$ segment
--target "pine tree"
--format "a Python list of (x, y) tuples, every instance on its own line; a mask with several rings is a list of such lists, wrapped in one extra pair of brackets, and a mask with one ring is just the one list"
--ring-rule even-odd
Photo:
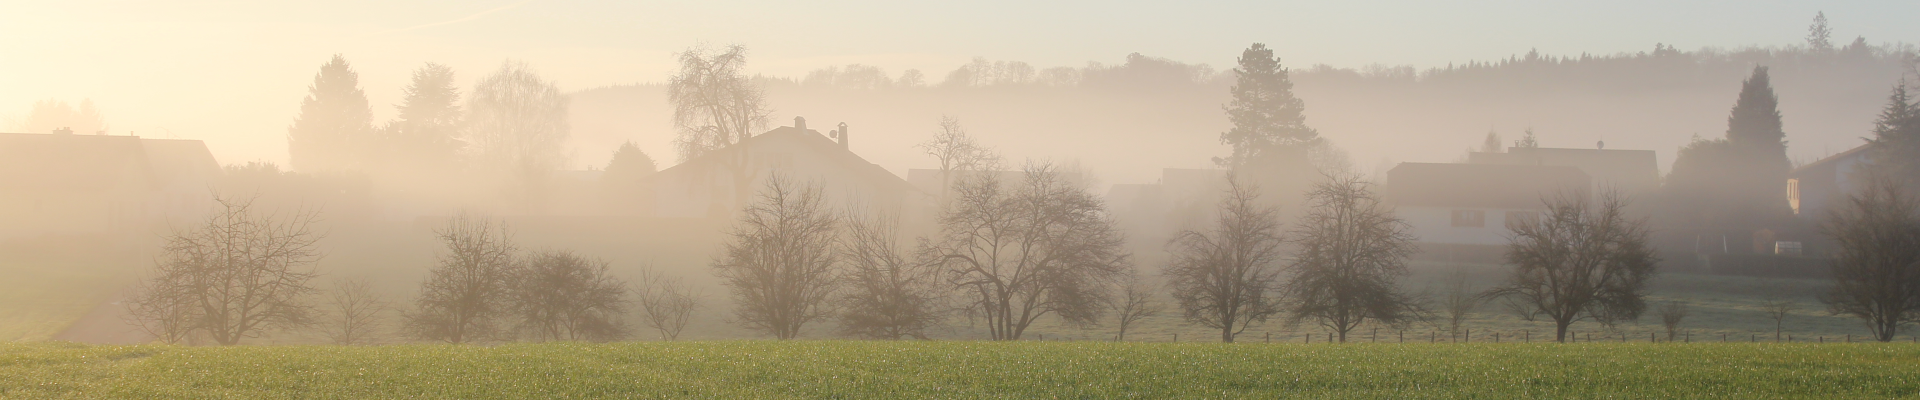
[(446, 167), (454, 162), (462, 145), (458, 138), (461, 110), (458, 104), (461, 95), (454, 81), (454, 72), (450, 67), (435, 63), (429, 63), (414, 71), (411, 84), (404, 90), (402, 103), (396, 106), (398, 113), (397, 119), (389, 125), (385, 133), (395, 160), (409, 160), (432, 167)]
[(1777, 99), (1771, 87), (1767, 67), (1756, 67), (1751, 77), (1743, 83), (1743, 88), (1728, 118), (1727, 139), (1738, 154), (1739, 174), (1728, 178), (1736, 185), (1731, 192), (1747, 200), (1736, 208), (1756, 223), (1777, 222), (1791, 212), (1786, 197), (1786, 183), (1792, 167), (1786, 152), (1786, 144)]
[(613, 155), (611, 160), (605, 170), (603, 179), (611, 183), (631, 183), (650, 175), (657, 171), (657, 165), (651, 157), (639, 148), (632, 141), (623, 144)]
[(301, 105), (300, 114), (289, 128), (288, 141), (290, 164), (294, 169), (304, 171), (337, 170), (358, 168), (367, 157), (366, 149), (372, 132), (371, 112), (364, 92), (359, 88), (357, 73), (341, 55), (336, 54), (321, 68)]
[(1920, 104), (1916, 104), (1907, 89), (1907, 83), (1903, 80), (1893, 88), (1886, 106), (1875, 122), (1874, 135), (1869, 141), (1873, 147), (1870, 154), (1871, 167), (1867, 170), (1893, 177), (1908, 190), (1920, 190)]
[(1487, 153), (1499, 153), (1504, 152), (1503, 140), (1499, 134), (1495, 131), (1490, 130), (1484, 140), (1479, 151)]
[(1234, 128), (1221, 134), (1221, 143), (1233, 146), (1233, 154), (1227, 159), (1216, 158), (1215, 162), (1224, 166), (1237, 167), (1253, 162), (1291, 161), (1295, 160), (1258, 160), (1269, 157), (1293, 158), (1304, 165), (1306, 161), (1306, 148), (1318, 139), (1317, 132), (1305, 124), (1304, 102), (1293, 95), (1288, 72), (1265, 44), (1255, 43), (1243, 52), (1239, 60), (1239, 68), (1234, 69), (1236, 84), (1231, 88), (1232, 100), (1225, 108)]

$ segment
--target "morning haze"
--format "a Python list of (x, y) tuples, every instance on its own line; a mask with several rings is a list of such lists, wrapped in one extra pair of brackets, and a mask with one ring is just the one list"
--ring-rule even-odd
[[(1903, 392), (1910, 369), (1873, 366), (1914, 356), (1920, 296), (1920, 54), (1908, 4), (1847, 3), (1763, 6), (1736, 16), (1710, 4), (1101, 4), (901, 5), (859, 2), (800, 5), (757, 1), (664, 5), (522, 0), (471, 3), (360, 2), (320, 5), (84, 2), (8, 7), (0, 52), (25, 56), (0, 71), (0, 275), (0, 351), (55, 366), (0, 373), (0, 397), (183, 397), (212, 386), (246, 397), (328, 394), (350, 397), (1006, 397), (1176, 397), (1221, 391), (1262, 398), (1304, 389), (1335, 397), (1405, 397), (1412, 390), (1439, 390), (1438, 397), (1834, 393), (1868, 396)], [(1758, 386), (1736, 382), (1812, 371), (1855, 378)], [(212, 351), (229, 345), (269, 352), (280, 367), (209, 373), (270, 356)], [(1327, 370), (1359, 365), (1392, 368), (1410, 358), (1426, 365), (1394, 374)], [(1449, 371), (1513, 369), (1547, 375), (1497, 374), (1466, 384)], [(1208, 368), (1180, 367), (1192, 349)]]

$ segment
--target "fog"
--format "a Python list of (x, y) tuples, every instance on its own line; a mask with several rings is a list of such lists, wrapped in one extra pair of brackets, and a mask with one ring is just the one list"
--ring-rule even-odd
[[(573, 253), (630, 289), (657, 282), (649, 273), (680, 279), (702, 295), (685, 337), (696, 339), (764, 338), (727, 275), (753, 236), (759, 209), (784, 178), (819, 194), (821, 212), (844, 228), (860, 221), (897, 221), (885, 261), (931, 268), (981, 240), (962, 223), (1030, 210), (1009, 206), (1030, 195), (1085, 216), (1067, 231), (1087, 263), (1106, 268), (1051, 295), (1107, 306), (1106, 290), (1125, 276), (1153, 289), (1171, 280), (1174, 239), (1214, 223), (1230, 172), (1261, 190), (1280, 227), (1304, 227), (1319, 207), (1309, 191), (1346, 181), (1404, 226), (1399, 280), (1409, 289), (1434, 284), (1442, 269), (1501, 266), (1512, 226), (1534, 219), (1549, 194), (1619, 191), (1633, 199), (1627, 211), (1652, 223), (1663, 272), (1722, 273), (1714, 260), (1745, 257), (1742, 265), (1792, 264), (1768, 257), (1829, 245), (1816, 230), (1818, 207), (1850, 192), (1844, 182), (1816, 194), (1813, 177), (1845, 181), (1846, 173), (1804, 168), (1866, 144), (1893, 88), (1920, 82), (1913, 44), (1835, 40), (1680, 49), (1661, 43), (1642, 51), (1583, 53), (1518, 52), (1507, 57), (1429, 66), (1299, 63), (1283, 51), (1275, 52), (1301, 116), (1306, 137), (1274, 139), (1263, 158), (1232, 159), (1253, 144), (1225, 142), (1245, 66), (1230, 62), (1250, 43), (1208, 44), (1226, 51), (1197, 61), (1150, 53), (1112, 54), (1079, 65), (990, 58), (896, 69), (894, 60), (828, 59), (778, 74), (761, 68), (759, 54), (792, 51), (753, 43), (728, 46), (689, 43), (658, 52), (663, 73), (612, 78), (519, 60), (435, 64), (355, 63), (355, 54), (300, 54), (312, 68), (274, 78), (282, 85), (307, 87), (304, 97), (246, 98), (247, 107), (196, 109), (205, 119), (268, 120), (253, 107), (298, 110), (296, 115), (242, 139), (118, 126), (116, 110), (180, 107), (169, 100), (120, 101), (109, 107), (59, 93), (3, 94), (43, 99), (7, 114), (0, 132), (0, 272), (20, 277), (0, 284), (0, 339), (136, 343), (168, 337), (128, 316), (132, 307), (182, 256), (186, 237), (215, 230), (238, 215), (311, 230), (315, 256), (282, 262), (313, 274), (302, 302), (320, 304), (332, 282), (363, 280), (390, 305), (379, 342), (462, 341), (419, 331), (434, 274), (461, 257), (449, 232), (465, 220), (498, 224), (516, 257)], [(1776, 97), (1786, 165), (1739, 188), (1753, 199), (1706, 198), (1675, 182), (1747, 182), (1749, 158), (1700, 159), (1702, 173), (1674, 175), (1681, 148), (1718, 139), (1743, 140), (1729, 128), (1736, 104)], [(1019, 339), (1026, 327), (974, 326), (995, 316), (961, 304), (904, 336), (944, 339)], [(610, 337), (521, 332), (495, 340), (655, 339), (630, 304), (611, 319), (624, 329)], [(1087, 336), (1096, 312), (1062, 306), (1031, 333)], [(320, 343), (330, 339), (310, 327), (257, 331), (239, 344)], [(854, 336), (827, 315), (801, 329), (771, 333), (781, 338)], [(827, 265), (852, 276), (860, 251), (833, 235)]]

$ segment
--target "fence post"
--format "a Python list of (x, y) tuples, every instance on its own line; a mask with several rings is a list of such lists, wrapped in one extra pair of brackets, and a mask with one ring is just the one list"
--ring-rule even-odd
[(1174, 333), (1172, 336), (1172, 342), (1178, 342), (1178, 333)]
[(1471, 331), (1470, 329), (1466, 329), (1464, 333), (1464, 337), (1461, 341), (1461, 343), (1470, 343), (1471, 339)]
[(1271, 332), (1267, 332), (1266, 331), (1264, 339), (1263, 337), (1263, 343), (1270, 343), (1271, 336)]
[(1657, 337), (1655, 332), (1649, 332), (1650, 342), (1657, 342)]
[(1500, 335), (1497, 331), (1493, 333), (1493, 337), (1494, 343), (1499, 343), (1500, 341)]
[(1305, 337), (1305, 343), (1306, 343), (1310, 344), (1312, 335), (1309, 333), (1305, 334), (1302, 335)]

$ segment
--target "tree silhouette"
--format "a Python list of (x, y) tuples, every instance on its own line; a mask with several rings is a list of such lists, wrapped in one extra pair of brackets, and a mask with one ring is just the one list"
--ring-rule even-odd
[(342, 55), (335, 54), (328, 63), (322, 65), (301, 105), (300, 112), (288, 132), (288, 145), (291, 167), (300, 171), (340, 170), (361, 168), (368, 159), (372, 133), (372, 116), (365, 93), (358, 87), (358, 75)]
[(385, 131), (390, 153), (386, 155), (390, 163), (396, 162), (417, 167), (450, 168), (458, 158), (459, 152), (464, 145), (460, 140), (461, 109), (458, 103), (461, 95), (456, 85), (454, 72), (450, 67), (435, 63), (429, 63), (414, 71), (411, 83), (403, 91), (403, 101), (396, 106), (398, 113), (396, 120), (389, 123)]
[(1581, 192), (1564, 193), (1545, 201), (1546, 214), (1509, 224), (1512, 234), (1506, 257), (1507, 263), (1515, 266), (1507, 283), (1488, 292), (1487, 297), (1503, 297), (1527, 320), (1545, 317), (1556, 325), (1556, 341), (1565, 341), (1569, 326), (1576, 321), (1589, 319), (1606, 324), (1637, 319), (1646, 307), (1644, 296), (1647, 284), (1653, 277), (1658, 258), (1647, 242), (1648, 229), (1644, 220), (1629, 219), (1624, 210), (1626, 203), (1610, 191), (1596, 203)]
[(797, 338), (804, 325), (831, 316), (831, 297), (840, 279), (834, 246), (840, 220), (825, 209), (825, 199), (821, 188), (815, 184), (798, 185), (778, 174), (768, 180), (759, 200), (749, 205), (741, 213), (739, 224), (733, 230), (722, 254), (711, 266), (734, 295), (737, 321), (750, 329), (770, 334), (781, 340)]
[(1277, 295), (1284, 254), (1282, 250), (1283, 236), (1276, 207), (1260, 204), (1258, 189), (1246, 186), (1229, 176), (1227, 196), (1217, 205), (1218, 216), (1214, 226), (1204, 231), (1190, 230), (1180, 231), (1168, 244), (1173, 257), (1163, 271), (1186, 321), (1219, 330), (1223, 342), (1233, 342), (1235, 337), (1251, 325), (1283, 311), (1281, 300)]
[(1405, 260), (1417, 250), (1409, 233), (1410, 225), (1396, 217), (1369, 188), (1369, 183), (1352, 176), (1340, 176), (1317, 183), (1308, 194), (1310, 209), (1289, 234), (1297, 249), (1289, 269), (1290, 275), (1283, 287), (1288, 299), (1291, 323), (1312, 320), (1338, 334), (1339, 341), (1344, 342), (1352, 330), (1367, 322), (1399, 325), (1425, 318), (1426, 311), (1421, 307), (1419, 300), (1400, 289), (1396, 280), (1408, 274)]
[(1872, 147), (1869, 167), (1859, 171), (1870, 174), (1876, 174), (1898, 180), (1902, 187), (1911, 189), (1920, 188), (1920, 108), (1908, 92), (1906, 82), (1903, 80), (1894, 86), (1885, 107), (1875, 122), (1873, 137), (1868, 140)]
[[(679, 53), (680, 70), (668, 81), (668, 100), (674, 107), (673, 122), (679, 133), (674, 142), (682, 162), (710, 153), (730, 148), (747, 140), (765, 126), (771, 111), (767, 106), (763, 90), (745, 75), (746, 51), (745, 46), (733, 45), (720, 52), (711, 54), (706, 49), (696, 48)], [(723, 166), (731, 174), (736, 208), (745, 206), (751, 195), (750, 185), (754, 179), (749, 152), (739, 149), (726, 154)]]
[(1823, 231), (1837, 244), (1832, 269), (1835, 285), (1819, 299), (1826, 304), (1830, 313), (1848, 315), (1862, 319), (1877, 340), (1889, 342), (1901, 328), (1920, 321), (1920, 199), (1903, 188), (1892, 177), (1873, 176), (1861, 193), (1849, 196), (1843, 207), (1832, 212), (1822, 226)]
[[(1244, 51), (1238, 60), (1240, 66), (1233, 70), (1237, 79), (1231, 90), (1232, 100), (1225, 108), (1233, 128), (1221, 134), (1221, 143), (1233, 146), (1232, 155), (1226, 158), (1215, 158), (1217, 164), (1232, 167), (1243, 166), (1257, 161), (1268, 162), (1292, 161), (1305, 164), (1306, 146), (1318, 138), (1317, 132), (1305, 124), (1304, 101), (1294, 96), (1287, 70), (1281, 66), (1280, 61), (1264, 44), (1256, 43)], [(1267, 157), (1277, 157), (1283, 160), (1259, 160)]]

